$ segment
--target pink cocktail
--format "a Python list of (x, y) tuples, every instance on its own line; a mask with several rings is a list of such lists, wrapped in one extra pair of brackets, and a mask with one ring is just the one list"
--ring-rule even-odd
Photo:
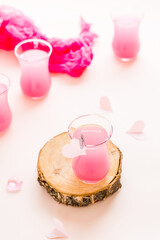
[(21, 87), (24, 94), (32, 98), (39, 98), (44, 96), (47, 95), (51, 85), (51, 79), (48, 67), (49, 57), (52, 51), (52, 49), (51, 45), (47, 42), (43, 40), (35, 39), (31, 39), (29, 40), (25, 40), (18, 44), (15, 48), (15, 53), (20, 63), (21, 69)]
[(113, 11), (113, 15), (112, 17), (114, 25), (114, 35), (112, 45), (115, 55), (123, 61), (128, 61), (135, 58), (136, 57), (138, 53), (140, 48), (139, 33), (139, 27), (141, 20), (142, 16), (138, 16), (138, 13), (127, 13), (126, 11), (122, 12), (114, 13)]
[(1, 133), (7, 129), (10, 125), (12, 120), (12, 115), (11, 110), (8, 103), (8, 92), (9, 84), (9, 80), (5, 75), (1, 74), (0, 75), (0, 133)]
[[(110, 161), (107, 149), (107, 142), (110, 138), (112, 134), (112, 127), (108, 120), (98, 115), (86, 115), (76, 119), (73, 121), (69, 128), (69, 134), (72, 139), (75, 138), (80, 140), (82, 137), (83, 141), (83, 146), (85, 149), (86, 155), (82, 155), (77, 157), (73, 159), (72, 164), (73, 170), (76, 176), (82, 181), (86, 183), (96, 183), (104, 179), (108, 172), (110, 168)], [(78, 123), (79, 127), (75, 127)]]

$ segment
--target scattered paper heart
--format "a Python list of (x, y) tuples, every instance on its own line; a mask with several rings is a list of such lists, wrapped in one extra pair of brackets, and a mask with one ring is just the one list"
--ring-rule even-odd
[(82, 155), (86, 155), (85, 148), (86, 147), (81, 148), (80, 141), (77, 139), (72, 139), (69, 144), (66, 144), (62, 149), (62, 154), (67, 158), (72, 158)]
[(143, 134), (130, 134), (131, 136), (137, 140), (142, 141), (146, 140), (147, 137), (145, 133), (141, 133)]
[(7, 188), (6, 188), (8, 192), (13, 193), (20, 191), (23, 183), (22, 181), (15, 178), (10, 178), (12, 179), (9, 179), (7, 184)]
[(110, 101), (108, 97), (106, 96), (101, 96), (100, 101), (100, 108), (106, 111), (111, 112), (112, 112), (112, 109)]
[(49, 239), (63, 238), (67, 238), (68, 236), (65, 230), (63, 223), (58, 219), (54, 218), (53, 221), (53, 226), (51, 230), (46, 234), (46, 237)]
[(133, 124), (131, 127), (126, 133), (131, 134), (142, 134), (144, 129), (144, 125), (145, 125), (143, 121), (141, 120), (139, 120), (134, 123)]

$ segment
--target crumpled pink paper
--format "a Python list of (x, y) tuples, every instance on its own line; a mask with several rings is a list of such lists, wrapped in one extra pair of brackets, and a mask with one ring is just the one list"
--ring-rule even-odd
[(6, 6), (2, 6), (0, 9), (0, 49), (9, 50), (13, 50), (17, 43), (23, 40), (31, 38), (36, 38), (45, 40), (51, 43), (52, 47), (53, 47), (53, 51), (50, 58), (49, 64), (49, 68), (51, 72), (66, 73), (73, 77), (79, 77), (85, 69), (91, 63), (93, 56), (92, 48), (95, 38), (98, 36), (90, 31), (91, 24), (86, 23), (81, 17), (81, 32), (77, 38), (69, 39), (68, 40), (55, 38), (48, 38), (42, 33), (40, 31), (29, 18), (25, 16), (22, 12), (14, 8)]

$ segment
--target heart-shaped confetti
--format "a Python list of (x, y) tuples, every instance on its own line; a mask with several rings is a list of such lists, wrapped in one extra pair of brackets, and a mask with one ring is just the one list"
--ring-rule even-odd
[(63, 223), (58, 219), (54, 218), (53, 221), (53, 226), (51, 230), (46, 234), (46, 237), (49, 239), (63, 238), (67, 238), (68, 236), (65, 230)]
[(12, 179), (9, 179), (7, 184), (7, 188), (6, 188), (8, 192), (13, 193), (20, 191), (23, 183), (22, 181), (15, 178), (10, 178)]
[(133, 124), (131, 127), (126, 133), (131, 134), (142, 134), (144, 129), (145, 124), (144, 123), (142, 120), (139, 120), (134, 123)]
[(72, 158), (82, 155), (86, 155), (85, 148), (84, 146), (82, 149), (82, 145), (81, 142), (77, 139), (72, 139), (69, 144), (67, 144), (62, 148), (62, 152), (65, 157), (68, 158)]
[(110, 101), (108, 97), (106, 96), (101, 96), (100, 101), (100, 108), (109, 112), (112, 112), (112, 109)]
[(147, 137), (145, 133), (141, 133), (143, 134), (131, 134), (132, 137), (139, 141), (145, 141)]

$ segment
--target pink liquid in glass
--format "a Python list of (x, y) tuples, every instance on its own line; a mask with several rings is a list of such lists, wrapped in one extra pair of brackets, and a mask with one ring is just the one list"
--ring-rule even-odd
[(87, 125), (79, 128), (75, 131), (73, 137), (78, 139), (83, 135), (85, 146), (87, 145), (86, 150), (86, 155), (82, 155), (77, 157), (73, 159), (72, 165), (75, 175), (82, 181), (86, 183), (95, 183), (100, 181), (105, 177), (109, 170), (110, 166), (110, 162), (108, 154), (106, 145), (106, 141), (108, 138), (108, 134), (105, 129), (97, 125)]
[(135, 58), (138, 52), (140, 47), (139, 36), (139, 27), (140, 19), (137, 17), (118, 17), (113, 20), (114, 22), (114, 36), (112, 45), (115, 55), (123, 60), (127, 59), (129, 60)]
[(6, 130), (9, 126), (11, 122), (12, 118), (12, 114), (10, 108), (8, 104), (7, 93), (8, 93), (8, 89), (6, 85), (4, 84), (0, 84), (0, 133)]
[(45, 96), (48, 92), (50, 88), (51, 84), (51, 79), (50, 74), (48, 68), (48, 53), (42, 50), (36, 49), (31, 49), (33, 50), (28, 50), (22, 53), (19, 60), (21, 65), (22, 70), (21, 81), (21, 87), (24, 93), (28, 96), (33, 98), (37, 98)]

